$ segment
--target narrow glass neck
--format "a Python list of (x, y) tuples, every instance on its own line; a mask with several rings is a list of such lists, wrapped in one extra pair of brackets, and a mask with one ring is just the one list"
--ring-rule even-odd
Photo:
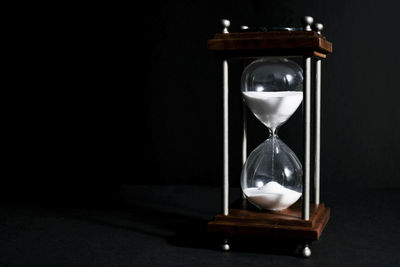
[(268, 128), (269, 132), (269, 138), (274, 137), (278, 137), (277, 133), (278, 131), (278, 127), (274, 127), (276, 128)]

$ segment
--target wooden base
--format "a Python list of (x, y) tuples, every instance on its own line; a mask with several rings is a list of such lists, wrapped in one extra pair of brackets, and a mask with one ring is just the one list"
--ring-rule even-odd
[(229, 210), (229, 215), (216, 215), (214, 221), (208, 222), (208, 232), (225, 238), (234, 237), (265, 237), (290, 239), (294, 239), (306, 242), (311, 242), (319, 239), (322, 232), (330, 216), (330, 210), (322, 202), (318, 205), (314, 204), (310, 204), (310, 220), (306, 221), (301, 219), (301, 204), (299, 201), (287, 209), (280, 211), (262, 211), (256, 208), (246, 200), (242, 200)]

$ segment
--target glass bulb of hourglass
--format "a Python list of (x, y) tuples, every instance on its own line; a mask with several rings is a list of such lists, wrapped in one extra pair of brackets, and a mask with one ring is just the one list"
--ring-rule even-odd
[(249, 156), (242, 170), (241, 181), (242, 191), (250, 202), (261, 209), (274, 210), (282, 210), (293, 204), (302, 196), (302, 166), (295, 154), (288, 146), (281, 141), (277, 135), (277, 129), (290, 118), (302, 102), (303, 96), (302, 88), (303, 80), (302, 69), (293, 61), (282, 58), (264, 58), (253, 62), (242, 73), (242, 92), (244, 100), (251, 111), (269, 130), (270, 135), (268, 139), (256, 148)]

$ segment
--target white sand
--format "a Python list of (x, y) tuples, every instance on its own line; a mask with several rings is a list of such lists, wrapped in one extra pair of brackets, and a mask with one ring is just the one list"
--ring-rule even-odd
[(271, 210), (282, 210), (287, 208), (293, 204), (301, 197), (302, 193), (297, 192), (293, 190), (287, 188), (274, 181), (272, 181), (259, 188), (248, 188), (243, 191), (247, 197), (249, 201), (260, 207), (264, 209)]
[(302, 101), (303, 97), (303, 91), (290, 91), (268, 92), (253, 92), (243, 92), (243, 96), (248, 106), (257, 118), (269, 128), (273, 129), (277, 127), (283, 123), (295, 112)]

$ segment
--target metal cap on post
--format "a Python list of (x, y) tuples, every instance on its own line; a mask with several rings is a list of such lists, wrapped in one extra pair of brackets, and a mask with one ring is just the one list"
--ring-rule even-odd
[(314, 29), (320, 36), (323, 29), (324, 25), (323, 27), (323, 24), (319, 23), (314, 23), (313, 26)]
[(229, 33), (228, 29), (230, 25), (230, 21), (226, 19), (222, 19), (221, 21), (222, 27), (223, 25), (223, 29), (222, 33)]
[(311, 25), (312, 25), (314, 21), (313, 17), (309, 16), (306, 16), (302, 18), (302, 23), (304, 27), (302, 28), (306, 31), (312, 31)]

